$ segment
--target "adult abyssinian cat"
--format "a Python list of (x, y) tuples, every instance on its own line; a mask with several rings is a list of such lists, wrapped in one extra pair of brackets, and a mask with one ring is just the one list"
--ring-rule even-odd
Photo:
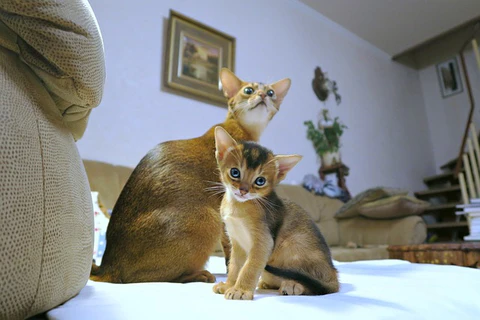
[[(218, 241), (224, 235), (222, 222), (219, 212), (222, 192), (214, 188), (220, 183), (215, 157), (214, 126), (202, 136), (193, 139), (162, 142), (147, 153), (134, 170), (122, 191), (114, 207), (107, 231), (107, 243), (101, 266), (92, 265), (91, 280), (120, 283), (145, 282), (215, 282), (215, 277), (203, 268)], [(220, 77), (224, 93), (228, 99), (228, 112), (226, 120), (221, 125), (236, 139), (257, 140), (271, 119), (277, 112), (290, 86), (290, 79), (284, 79), (270, 85), (242, 81), (227, 69), (221, 69)], [(227, 240), (225, 250), (229, 250)]]
[(226, 188), (220, 211), (232, 244), (232, 248), (228, 275), (226, 283), (220, 282), (213, 287), (215, 293), (225, 294), (226, 299), (245, 300), (253, 299), (253, 294), (261, 274), (262, 278), (258, 286), (262, 288), (278, 289), (283, 295), (296, 295), (307, 294), (314, 295), (338, 292), (339, 284), (336, 270), (333, 265), (329, 249), (320, 231), (308, 214), (296, 204), (279, 198), (274, 191), (275, 186), (285, 178), (286, 174), (302, 157), (298, 155), (273, 155), (271, 151), (253, 142), (236, 142), (222, 127), (217, 127), (215, 131), (216, 145), (216, 157), (220, 171), (221, 180)]

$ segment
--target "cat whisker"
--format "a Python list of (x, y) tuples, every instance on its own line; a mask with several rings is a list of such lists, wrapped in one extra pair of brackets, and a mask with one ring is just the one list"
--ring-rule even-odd
[(209, 198), (216, 196), (222, 197), (224, 195), (225, 191), (224, 189), (218, 189), (216, 190), (204, 190), (209, 194), (208, 197)]
[(265, 208), (268, 208), (268, 211), (273, 210), (273, 211), (277, 209), (278, 205), (264, 198), (259, 198), (260, 202), (264, 205)]
[(255, 199), (257, 200), (253, 202), (260, 208), (263, 208), (262, 212), (263, 211), (270, 212), (270, 209), (263, 203), (262, 198), (257, 198), (259, 199)]
[(224, 185), (220, 182), (216, 181), (205, 180), (205, 182), (216, 185), (222, 185), (222, 186)]

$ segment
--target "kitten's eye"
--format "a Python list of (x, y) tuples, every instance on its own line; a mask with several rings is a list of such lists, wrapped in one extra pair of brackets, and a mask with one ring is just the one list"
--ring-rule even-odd
[(239, 169), (235, 168), (232, 168), (230, 171), (230, 173), (231, 177), (236, 178), (240, 178), (240, 173)]
[(255, 184), (258, 186), (262, 186), (265, 185), (266, 181), (267, 180), (263, 177), (259, 177), (255, 180)]
[(254, 89), (250, 87), (246, 87), (244, 90), (244, 93), (248, 95), (251, 95), (254, 91)]
[(274, 95), (274, 91), (271, 89), (270, 88), (267, 92), (267, 94), (269, 97), (273, 97)]

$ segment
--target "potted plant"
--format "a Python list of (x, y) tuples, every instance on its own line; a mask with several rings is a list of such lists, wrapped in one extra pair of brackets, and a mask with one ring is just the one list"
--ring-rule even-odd
[(312, 121), (305, 121), (304, 123), (307, 127), (307, 138), (311, 140), (316, 153), (319, 157), (323, 166), (328, 167), (341, 162), (340, 147), (341, 147), (340, 138), (347, 127), (342, 123), (340, 121), (338, 117), (331, 119), (328, 109), (322, 109), (321, 112), (322, 117), (318, 122), (316, 128)]
[[(319, 120), (316, 127), (312, 121), (305, 121), (304, 123), (307, 127), (307, 138), (312, 141), (316, 153), (320, 159), (323, 167), (331, 166), (341, 162), (340, 147), (340, 138), (347, 127), (342, 123), (340, 121), (338, 117), (331, 119), (328, 109), (322, 108), (319, 114)], [(338, 87), (336, 82), (329, 79), (326, 73), (323, 72), (319, 66), (314, 71), (314, 78), (312, 81), (312, 88), (318, 99), (325, 104), (330, 95), (334, 95), (337, 106), (341, 103), (341, 97), (338, 91)]]

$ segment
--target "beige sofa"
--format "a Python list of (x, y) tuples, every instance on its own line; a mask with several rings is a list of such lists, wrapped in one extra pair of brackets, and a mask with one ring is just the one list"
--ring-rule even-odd
[[(348, 261), (382, 259), (388, 258), (387, 246), (397, 244), (411, 244), (422, 243), (426, 237), (426, 225), (419, 216), (409, 216), (397, 219), (376, 220), (359, 217), (337, 220), (334, 216), (343, 203), (338, 200), (314, 195), (300, 186), (288, 185), (281, 185), (276, 189), (280, 196), (288, 198), (303, 207), (313, 218), (321, 230), (331, 248), (334, 259), (341, 261)], [(96, 161), (84, 160), (84, 163), (92, 191), (98, 191), (101, 202), (109, 209), (113, 208), (115, 202), (132, 171), (131, 168)], [(346, 248), (349, 241), (361, 246), (358, 248)], [(219, 244), (214, 255), (221, 255), (221, 248)]]

